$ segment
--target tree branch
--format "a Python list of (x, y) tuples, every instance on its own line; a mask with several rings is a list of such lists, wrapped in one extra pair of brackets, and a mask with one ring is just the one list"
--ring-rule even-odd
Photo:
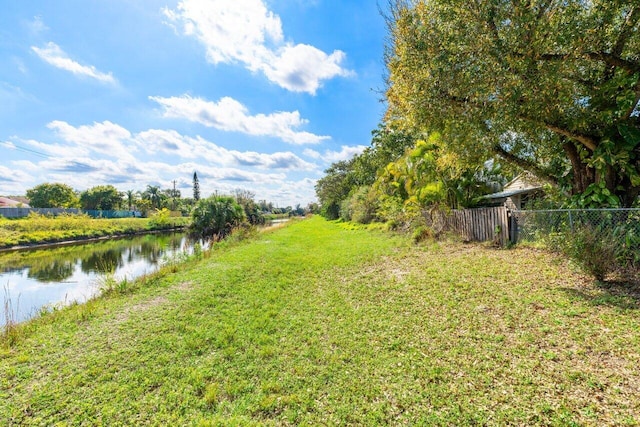
[(613, 45), (612, 54), (616, 56), (621, 56), (623, 52), (629, 37), (632, 33), (634, 28), (637, 21), (640, 17), (640, 8), (633, 6), (627, 15), (623, 24), (622, 29), (614, 46)]
[(575, 133), (562, 128), (553, 124), (548, 123), (544, 123), (544, 126), (551, 131), (579, 142), (591, 151), (595, 151), (597, 147), (597, 141), (593, 138), (589, 136)]
[[(617, 67), (624, 69), (631, 73), (640, 72), (640, 63), (621, 58), (621, 57), (612, 53), (604, 52), (586, 52), (582, 54), (590, 59), (594, 60), (601, 61), (610, 66)], [(564, 53), (544, 53), (535, 56), (533, 59), (545, 61), (565, 61), (574, 56), (572, 54)], [(516, 52), (513, 53), (520, 57), (526, 57), (526, 55)]]
[(493, 148), (494, 152), (501, 157), (510, 162), (522, 168), (531, 172), (538, 177), (543, 180), (554, 185), (558, 184), (557, 178), (553, 176), (546, 171), (538, 165), (529, 160), (523, 159), (509, 152), (497, 143)]
[(631, 73), (640, 72), (640, 63), (627, 60), (620, 57), (612, 53), (604, 52), (585, 52), (586, 56), (592, 59), (603, 61), (605, 63), (610, 66), (623, 68)]

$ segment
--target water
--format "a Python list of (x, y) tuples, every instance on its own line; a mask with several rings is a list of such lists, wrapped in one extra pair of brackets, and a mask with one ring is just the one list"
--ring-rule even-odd
[(51, 248), (4, 252), (0, 252), (0, 300), (0, 325), (4, 325), (9, 319), (13, 322), (21, 322), (37, 314), (42, 310), (77, 302), (83, 302), (99, 294), (101, 280), (111, 275), (118, 280), (130, 280), (158, 270), (162, 263), (193, 251), (193, 242), (183, 233), (165, 233), (106, 240)]

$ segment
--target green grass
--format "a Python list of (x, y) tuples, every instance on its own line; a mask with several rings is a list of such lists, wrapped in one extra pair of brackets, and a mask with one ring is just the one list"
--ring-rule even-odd
[(258, 236), (253, 241), (228, 244), (204, 258), (152, 279), (122, 295), (117, 293), (39, 318), (23, 326), (15, 344), (0, 351), (0, 425), (278, 425), (638, 425), (640, 410), (640, 319), (637, 300), (621, 291), (597, 287), (551, 255), (534, 249), (497, 250), (478, 245), (428, 242), (416, 247), (409, 239), (313, 217)]
[(0, 217), (0, 249), (20, 245), (29, 245), (45, 243), (51, 243), (69, 240), (77, 240), (124, 234), (131, 234), (148, 231), (166, 229), (173, 227), (188, 225), (190, 218), (167, 218), (161, 221), (154, 217), (144, 218), (95, 219), (85, 215), (64, 215), (53, 217), (35, 214), (31, 214), (29, 217), (17, 219), (8, 219)]

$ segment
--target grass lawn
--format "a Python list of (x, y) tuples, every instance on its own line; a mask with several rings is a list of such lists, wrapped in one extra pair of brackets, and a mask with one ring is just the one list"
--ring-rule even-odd
[(190, 223), (190, 218), (178, 217), (159, 216), (148, 218), (122, 218), (114, 219), (92, 218), (86, 215), (62, 215), (54, 217), (42, 215), (32, 215), (26, 218), (12, 219), (7, 219), (0, 216), (0, 249), (21, 245), (30, 245), (46, 243), (52, 243), (70, 240), (78, 240), (123, 234), (131, 234), (176, 227), (185, 226)]
[(0, 351), (0, 425), (280, 425), (637, 425), (640, 420), (640, 318), (638, 301), (620, 289), (598, 287), (571, 269), (563, 260), (534, 249), (496, 250), (482, 246), (453, 243), (425, 243), (417, 247), (401, 237), (330, 222), (316, 217), (261, 234), (256, 240), (231, 245), (165, 275), (128, 294), (109, 296), (40, 318), (24, 326), (16, 343)]

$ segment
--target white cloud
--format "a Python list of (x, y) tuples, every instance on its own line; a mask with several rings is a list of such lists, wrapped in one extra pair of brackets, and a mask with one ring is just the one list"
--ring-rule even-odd
[[(7, 188), (11, 188), (11, 186), (17, 183), (21, 183), (31, 180), (31, 176), (20, 169), (12, 168), (0, 165), (0, 188), (4, 188), (6, 184), (9, 184)], [(9, 190), (6, 195), (15, 195), (15, 193)], [(3, 190), (3, 193), (7, 191)]]
[(89, 149), (104, 154), (122, 159), (133, 159), (132, 152), (137, 148), (131, 144), (131, 133), (126, 129), (109, 121), (76, 127), (70, 125), (63, 121), (53, 121), (46, 126), (53, 130), (62, 138), (66, 141), (76, 144), (82, 149)]
[(321, 81), (330, 79), (336, 76), (347, 76), (353, 74), (343, 69), (339, 65), (346, 56), (343, 51), (335, 51), (330, 55), (312, 46), (304, 44), (286, 45), (276, 54), (271, 54), (268, 61), (261, 65), (261, 69), (270, 80), (276, 82), (285, 89), (295, 92), (306, 92), (314, 94), (320, 86)]
[(349, 76), (354, 73), (340, 66), (346, 55), (338, 49), (329, 55), (313, 46), (285, 42), (280, 17), (267, 9), (264, 0), (182, 0), (175, 10), (164, 9), (164, 13), (171, 21), (182, 25), (184, 34), (195, 37), (205, 46), (208, 60), (215, 64), (220, 63), (240, 63), (250, 70), (263, 72), (269, 80), (290, 91), (315, 93), (323, 81), (340, 76)]
[(52, 121), (47, 127), (58, 136), (59, 141), (49, 143), (12, 137), (12, 141), (0, 141), (0, 146), (14, 149), (31, 150), (42, 158), (34, 160), (16, 160), (0, 166), (0, 194), (21, 194), (38, 183), (47, 182), (65, 182), (80, 191), (99, 185), (111, 184), (120, 190), (143, 190), (147, 184), (170, 188), (174, 179), (186, 198), (192, 189), (191, 176), (197, 170), (203, 196), (217, 192), (228, 194), (239, 188), (253, 191), (258, 197), (284, 206), (299, 203), (306, 203), (314, 198), (313, 186), (315, 182), (302, 176), (308, 172), (319, 173), (319, 166), (304, 160), (292, 152), (263, 153), (251, 151), (239, 151), (219, 146), (199, 136), (194, 137), (182, 135), (174, 130), (150, 129), (136, 134), (110, 121), (75, 127), (63, 121)]
[(193, 159), (201, 158), (215, 164), (245, 166), (267, 169), (308, 170), (315, 170), (316, 166), (307, 162), (290, 152), (278, 152), (271, 154), (261, 153), (249, 151), (243, 152), (228, 149), (219, 146), (198, 136), (194, 138), (181, 135), (174, 130), (164, 130), (153, 129), (138, 133), (135, 138), (139, 145), (150, 153), (160, 152), (184, 158)]
[(68, 57), (68, 55), (56, 44), (52, 42), (48, 42), (42, 49), (34, 46), (30, 47), (42, 60), (56, 67), (70, 72), (74, 74), (89, 77), (104, 83), (115, 84), (116, 80), (111, 73), (104, 73), (99, 71), (93, 66), (82, 65)]
[(340, 151), (327, 150), (323, 153), (314, 150), (308, 149), (304, 150), (303, 154), (308, 157), (318, 160), (322, 160), (327, 163), (333, 163), (339, 161), (348, 160), (357, 155), (361, 154), (367, 147), (363, 145), (358, 145), (354, 146), (342, 146)]
[(182, 96), (166, 98), (153, 96), (149, 98), (164, 107), (164, 116), (171, 118), (181, 118), (200, 123), (206, 126), (226, 131), (234, 131), (256, 136), (264, 136), (277, 137), (288, 143), (297, 144), (315, 144), (331, 138), (327, 136), (321, 136), (306, 132), (295, 130), (309, 121), (301, 118), (299, 111), (251, 115), (243, 104), (229, 97), (223, 97), (217, 103), (198, 98), (194, 98), (187, 95)]
[(29, 139), (31, 140), (21, 140), (19, 141), (33, 148), (36, 152), (46, 156), (55, 156), (64, 157), (72, 153), (77, 156), (81, 156), (88, 155), (89, 151), (87, 148), (79, 146), (75, 144), (71, 145), (67, 144), (57, 144), (45, 143), (35, 140)]
[(28, 27), (32, 34), (37, 36), (44, 32), (49, 30), (49, 29), (44, 23), (41, 16), (34, 16), (33, 20), (32, 21), (28, 23)]

